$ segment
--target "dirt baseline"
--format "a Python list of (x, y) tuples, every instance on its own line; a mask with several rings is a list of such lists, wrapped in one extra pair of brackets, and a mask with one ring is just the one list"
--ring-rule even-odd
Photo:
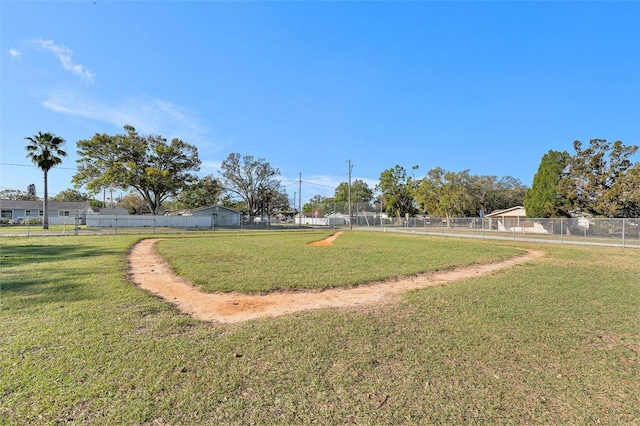
[(388, 303), (398, 299), (400, 294), (410, 290), (446, 284), (467, 278), (489, 274), (499, 270), (521, 264), (543, 256), (545, 252), (529, 249), (526, 254), (501, 262), (467, 267), (387, 281), (373, 283), (353, 288), (318, 291), (286, 292), (277, 292), (264, 295), (252, 295), (236, 293), (205, 293), (200, 291), (187, 280), (174, 274), (167, 262), (154, 251), (154, 244), (160, 239), (145, 239), (134, 245), (128, 256), (129, 274), (130, 280), (141, 288), (161, 297), (185, 313), (201, 320), (228, 323), (240, 322), (258, 318), (278, 316), (305, 310), (334, 307), (352, 307), (364, 305)]

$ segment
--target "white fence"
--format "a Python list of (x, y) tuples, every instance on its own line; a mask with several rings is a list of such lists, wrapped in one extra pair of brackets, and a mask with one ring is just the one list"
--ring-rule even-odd
[[(74, 216), (50, 216), (49, 215), (48, 220), (49, 225), (69, 225), (74, 226), (76, 223), (76, 217)], [(77, 223), (81, 225), (82, 219), (83, 218), (79, 217), (77, 219)], [(40, 218), (40, 222), (38, 223), (41, 223), (42, 218)]]
[(212, 223), (213, 216), (165, 216), (156, 215), (152, 216), (130, 215), (87, 215), (86, 220), (86, 226), (91, 227), (109, 228), (144, 227), (154, 228), (157, 227), (171, 227), (175, 228), (184, 227), (190, 228), (199, 227), (211, 227), (215, 224)]

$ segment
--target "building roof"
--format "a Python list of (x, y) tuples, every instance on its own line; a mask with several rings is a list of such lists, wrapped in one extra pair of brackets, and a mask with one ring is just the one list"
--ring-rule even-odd
[[(39, 200), (38, 201), (24, 200), (14, 200), (0, 199), (0, 208), (7, 210), (21, 209), (32, 210), (43, 209), (43, 201)], [(91, 208), (88, 202), (68, 202), (48, 201), (48, 208), (51, 210), (80, 210), (91, 209)]]
[(98, 214), (105, 215), (128, 215), (129, 213), (130, 212), (126, 209), (121, 207), (106, 207), (98, 210)]
[(516, 206), (507, 209), (499, 210), (493, 212), (489, 214), (485, 215), (485, 217), (526, 217), (526, 212), (524, 206)]
[(172, 211), (166, 214), (171, 216), (178, 215), (188, 215), (202, 211), (214, 209), (217, 210), (223, 209), (234, 213), (241, 214), (241, 211), (233, 208), (219, 205), (212, 206), (208, 206), (190, 209), (184, 209)]
[(234, 208), (224, 206), (220, 205), (216, 205), (212, 206), (208, 206), (192, 209), (190, 210), (193, 212), (205, 210), (214, 208), (217, 209), (223, 209), (228, 210), (235, 213), (242, 213), (241, 211)]

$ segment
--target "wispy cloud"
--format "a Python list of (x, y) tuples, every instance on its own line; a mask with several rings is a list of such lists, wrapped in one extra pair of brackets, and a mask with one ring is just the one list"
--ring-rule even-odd
[(221, 169), (222, 161), (220, 160), (203, 160), (201, 166), (201, 170), (209, 172), (214, 171), (218, 171)]
[(32, 43), (53, 53), (59, 60), (64, 69), (80, 76), (91, 82), (94, 80), (95, 74), (90, 71), (83, 65), (75, 63), (72, 58), (73, 52), (68, 47), (57, 44), (51, 40), (34, 39), (36, 40), (31, 40)]
[(19, 57), (21, 54), (22, 53), (13, 48), (10, 48), (9, 50), (9, 54), (13, 57)]
[(166, 101), (150, 97), (131, 98), (125, 101), (109, 104), (93, 99), (81, 97), (70, 92), (56, 92), (40, 103), (47, 109), (67, 115), (85, 118), (108, 123), (120, 128), (127, 124), (131, 125), (142, 134), (158, 134), (168, 139), (176, 137), (190, 143), (196, 144), (201, 147), (211, 145), (211, 133), (207, 127), (201, 123), (194, 112)]

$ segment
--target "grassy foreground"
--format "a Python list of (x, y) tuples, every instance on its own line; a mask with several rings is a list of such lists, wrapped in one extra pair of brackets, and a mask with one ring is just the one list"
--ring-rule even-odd
[[(125, 253), (138, 236), (1, 239), (0, 336), (0, 424), (92, 423), (97, 424), (272, 424), (276, 423), (367, 424), (414, 423), (637, 424), (640, 418), (640, 250), (551, 245), (534, 245), (548, 252), (543, 259), (490, 276), (412, 292), (396, 305), (354, 310), (322, 310), (235, 325), (219, 325), (200, 322), (184, 316), (160, 300), (130, 285), (125, 278)], [(417, 240), (434, 251), (448, 245), (456, 247), (447, 261), (483, 246), (488, 254), (510, 243), (412, 237), (405, 240), (409, 247)], [(382, 234), (357, 235), (361, 243), (386, 241)], [(472, 255), (459, 263), (474, 262)], [(487, 254), (477, 251), (478, 260)]]

